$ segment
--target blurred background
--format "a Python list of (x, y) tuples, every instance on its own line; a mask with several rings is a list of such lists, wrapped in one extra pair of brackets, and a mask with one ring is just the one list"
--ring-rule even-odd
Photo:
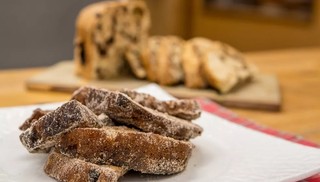
[[(305, 47), (320, 46), (320, 2), (313, 0), (160, 0), (146, 0), (151, 12), (152, 24), (151, 35), (165, 35), (172, 34), (180, 36), (186, 39), (196, 36), (202, 36), (225, 42), (244, 52)], [(78, 13), (83, 7), (99, 0), (70, 0), (66, 1), (32, 0), (27, 1), (19, 0), (0, 0), (0, 52), (1, 58), (0, 69), (51, 65), (61, 60), (72, 59), (73, 51), (73, 41), (75, 20)]]

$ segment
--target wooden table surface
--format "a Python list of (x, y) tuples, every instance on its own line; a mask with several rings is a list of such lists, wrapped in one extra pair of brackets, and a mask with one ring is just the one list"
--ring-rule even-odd
[[(246, 55), (249, 61), (257, 65), (261, 72), (274, 74), (278, 76), (283, 96), (283, 104), (281, 112), (273, 112), (241, 109), (229, 108), (241, 116), (251, 119), (260, 124), (294, 134), (300, 135), (314, 142), (320, 143), (320, 48), (304, 48), (306, 49), (283, 50), (248, 53)], [(46, 68), (30, 68), (26, 69), (0, 70), (0, 107), (43, 103), (59, 101), (63, 101), (70, 98), (70, 93), (49, 92), (41, 91), (30, 91), (26, 89), (24, 83), (26, 79), (44, 70)]]

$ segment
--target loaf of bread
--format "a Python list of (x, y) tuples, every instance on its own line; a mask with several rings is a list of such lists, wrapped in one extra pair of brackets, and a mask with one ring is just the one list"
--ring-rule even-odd
[(30, 153), (39, 152), (48, 152), (55, 144), (56, 140), (60, 135), (69, 131), (74, 128), (81, 127), (101, 127), (109, 124), (107, 123), (103, 123), (107, 120), (99, 120), (95, 114), (90, 110), (86, 107), (77, 101), (73, 100), (68, 102), (64, 104), (60, 107), (53, 111), (46, 114), (37, 120), (27, 129), (20, 135), (20, 139), (22, 143)]
[(176, 36), (155, 36), (149, 38), (148, 46), (144, 52), (143, 60), (147, 75), (148, 80), (156, 82), (162, 85), (172, 85), (177, 84), (183, 81), (184, 77), (182, 66), (182, 59), (181, 59), (183, 48), (184, 40)]
[(71, 157), (76, 157), (97, 164), (108, 164), (120, 166), (144, 173), (159, 174), (171, 174), (180, 172), (185, 169), (188, 160), (191, 155), (193, 145), (189, 142), (176, 140), (171, 138), (151, 133), (146, 133), (124, 127), (104, 127), (102, 128), (77, 128), (61, 136), (60, 141), (56, 147), (59, 152)]
[(71, 158), (59, 153), (55, 152), (51, 152), (48, 157), (47, 161), (44, 166), (44, 170), (47, 175), (52, 177), (59, 181), (64, 182), (68, 182), (72, 181), (77, 182), (117, 182), (121, 176), (125, 174), (127, 170), (125, 168), (108, 165), (99, 165), (91, 163), (75, 158)]
[(126, 65), (130, 66), (133, 73), (136, 76), (140, 78), (144, 78), (146, 74), (142, 65), (141, 50), (146, 46), (150, 24), (150, 17), (149, 12), (144, 2), (139, 0), (130, 0), (128, 1), (109, 1), (92, 4), (84, 8), (80, 13), (76, 22), (76, 29), (74, 55), (74, 59), (76, 63), (76, 70), (77, 74), (88, 79), (109, 78), (118, 76), (126, 72)]
[(73, 95), (72, 99), (78, 100), (80, 102), (85, 105), (97, 115), (104, 113), (114, 120), (118, 122), (126, 125), (133, 126), (143, 131), (147, 132), (151, 132), (181, 140), (188, 140), (195, 137), (200, 135), (202, 131), (202, 128), (196, 124), (187, 121), (149, 108), (145, 107), (131, 99), (129, 96), (120, 92), (116, 92), (103, 89), (99, 89), (91, 87), (83, 87), (76, 91)]

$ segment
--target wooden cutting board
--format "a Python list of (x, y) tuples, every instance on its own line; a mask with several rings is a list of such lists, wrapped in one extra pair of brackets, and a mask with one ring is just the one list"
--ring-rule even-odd
[[(162, 87), (169, 93), (179, 98), (198, 98), (202, 97), (211, 99), (223, 105), (237, 107), (275, 111), (279, 111), (281, 107), (281, 97), (279, 85), (276, 77), (272, 75), (258, 74), (253, 81), (227, 94), (222, 95), (212, 89), (193, 89), (187, 88), (182, 85), (168, 87), (168, 86)], [(132, 89), (151, 83), (150, 81), (136, 79), (131, 77), (129, 78), (120, 78), (109, 80), (98, 80), (100, 81), (87, 80), (77, 77), (74, 73), (74, 65), (72, 61), (63, 61), (52, 66), (43, 72), (30, 78), (26, 82), (27, 89), (40, 90), (61, 91), (72, 92), (81, 86), (88, 85), (114, 90), (124, 88)]]

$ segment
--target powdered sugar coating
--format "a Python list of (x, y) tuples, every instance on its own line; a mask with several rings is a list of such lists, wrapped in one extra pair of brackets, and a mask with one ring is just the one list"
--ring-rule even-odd
[[(74, 93), (73, 100), (64, 104), (59, 108), (40, 117), (40, 118), (33, 120), (31, 126), (20, 135), (20, 139), (24, 146), (31, 152), (41, 152), (56, 151), (50, 154), (45, 170), (48, 175), (60, 181), (116, 181), (128, 170), (133, 170), (153, 174), (172, 174), (180, 172), (184, 170), (191, 155), (193, 145), (189, 142), (180, 140), (188, 140), (201, 134), (202, 130), (201, 127), (186, 120), (169, 115), (168, 113), (174, 111), (178, 113), (185, 113), (191, 110), (191, 114), (187, 113), (187, 117), (193, 115), (197, 109), (197, 103), (193, 103), (188, 101), (168, 101), (164, 102), (156, 100), (152, 96), (145, 94), (133, 93), (137, 94), (134, 100), (124, 93), (92, 88), (88, 87), (84, 87)], [(133, 128), (109, 126), (113, 124), (113, 120), (118, 125), (135, 126)], [(120, 166), (122, 172), (116, 171), (120, 168), (114, 166)], [(102, 165), (116, 165), (103, 167)], [(114, 174), (114, 168), (117, 168)], [(153, 101), (149, 103), (143, 102)]]
[(102, 165), (104, 166), (101, 166), (94, 164), (78, 159), (74, 158), (70, 158), (62, 154), (57, 153), (52, 151), (49, 156), (45, 165), (44, 168), (45, 173), (59, 181), (66, 182), (70, 181), (85, 182), (106, 181), (111, 182), (115, 182), (127, 171), (121, 167)]
[(123, 124), (130, 125), (140, 129), (141, 130), (147, 132), (151, 132), (159, 134), (181, 140), (188, 140), (195, 137), (200, 135), (202, 131), (201, 127), (195, 124), (179, 118), (169, 115), (165, 113), (159, 112), (143, 106), (133, 100), (125, 94), (118, 92), (110, 91), (103, 89), (99, 89), (88, 87), (84, 87), (76, 91), (72, 98), (80, 101), (96, 114), (105, 113), (111, 118)]
[(24, 123), (18, 128), (23, 131), (24, 131), (29, 128), (32, 124), (32, 123), (36, 121), (41, 117), (50, 112), (52, 111), (50, 110), (43, 110), (39, 108), (35, 109), (30, 117), (26, 119)]
[(160, 102), (162, 103), (158, 105), (157, 108), (158, 111), (167, 113), (170, 115), (178, 117), (183, 119), (190, 120), (196, 119), (200, 117), (201, 113), (201, 110), (199, 105), (197, 101), (193, 100), (182, 99), (178, 100), (172, 100)]
[(148, 94), (143, 93), (139, 93), (135, 91), (125, 89), (120, 91), (128, 96), (133, 100), (143, 106), (156, 110), (160, 112), (166, 113), (173, 116), (178, 117), (182, 119), (189, 120), (189, 121), (195, 119), (199, 118), (201, 114), (201, 110), (199, 105), (196, 100), (186, 99), (175, 100), (163, 101), (157, 100), (156, 98)]
[(40, 118), (40, 119), (32, 123), (32, 125), (20, 135), (20, 139), (23, 145), (27, 148), (29, 152), (48, 152), (55, 143), (57, 137), (62, 134), (74, 128), (81, 127), (101, 127), (107, 124), (100, 121), (94, 113), (77, 101), (72, 100), (64, 104), (60, 107), (53, 111), (48, 113)]
[(143, 173), (160, 174), (171, 174), (179, 172), (185, 169), (188, 160), (191, 155), (193, 145), (189, 142), (176, 140), (171, 138), (151, 133), (146, 133), (137, 131), (123, 127), (104, 127), (99, 129), (95, 128), (77, 128), (61, 136), (59, 144), (55, 147), (62, 153), (70, 156), (79, 158), (97, 164), (111, 164), (119, 166), (124, 166)]

